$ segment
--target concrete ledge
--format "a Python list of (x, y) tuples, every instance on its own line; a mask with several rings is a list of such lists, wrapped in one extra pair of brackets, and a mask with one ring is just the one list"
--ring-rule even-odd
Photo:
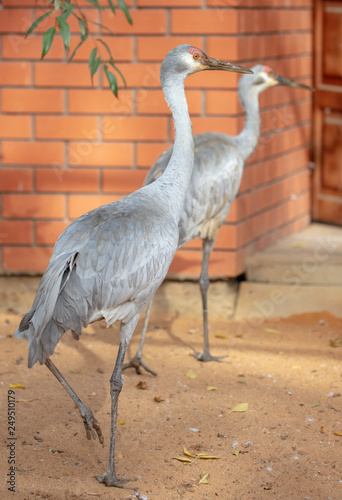
[(287, 285), (272, 283), (261, 283), (241, 282), (234, 319), (238, 320), (245, 319), (250, 319), (251, 322), (272, 317), (287, 317), (296, 314), (319, 312), (325, 311), (342, 318), (342, 286), (311, 286)]

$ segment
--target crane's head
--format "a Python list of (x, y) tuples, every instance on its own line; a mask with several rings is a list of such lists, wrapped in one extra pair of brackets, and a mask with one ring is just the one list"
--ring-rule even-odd
[(182, 74), (184, 78), (194, 73), (206, 70), (219, 70), (235, 72), (252, 74), (253, 71), (237, 65), (228, 62), (224, 62), (207, 56), (202, 50), (189, 45), (180, 45), (169, 52), (164, 60), (161, 69), (161, 78), (162, 84), (166, 74)]
[(257, 65), (252, 68), (254, 75), (250, 79), (246, 79), (241, 78), (239, 84), (239, 90), (246, 86), (250, 88), (250, 90), (254, 90), (258, 93), (262, 92), (268, 88), (276, 86), (281, 85), (287, 86), (295, 88), (303, 88), (309, 90), (314, 91), (314, 88), (298, 82), (294, 80), (286, 78), (274, 72), (269, 66), (263, 65)]

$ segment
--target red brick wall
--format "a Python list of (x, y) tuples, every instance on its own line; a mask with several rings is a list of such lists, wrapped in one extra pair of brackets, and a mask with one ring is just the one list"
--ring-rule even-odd
[[(131, 0), (133, 25), (129, 26), (121, 12), (115, 17), (105, 9), (100, 20), (98, 13), (85, 2), (79, 1), (89, 16), (109, 26), (119, 36), (115, 37), (102, 33), (127, 81), (127, 89), (120, 89), (119, 101), (113, 98), (102, 74), (96, 76), (92, 88), (87, 61), (93, 42), (89, 41), (77, 54), (73, 63), (66, 65), (61, 40), (56, 40), (45, 61), (40, 61), (42, 34), (50, 25), (50, 20), (41, 26), (34, 36), (24, 40), (23, 35), (35, 17), (41, 16), (43, 0), (4, 0), (0, 13), (1, 53), (0, 67), (1, 103), (0, 130), (1, 165), (0, 273), (41, 272), (47, 265), (55, 240), (71, 220), (93, 208), (117, 199), (140, 187), (149, 167), (172, 142), (173, 132), (172, 121), (160, 90), (159, 71), (161, 62), (168, 50), (181, 43), (189, 43), (204, 49), (209, 55), (251, 66), (263, 61), (281, 74), (310, 84), (312, 71), (312, 0)], [(262, 137), (256, 151), (247, 165), (239, 194), (221, 231), (211, 259), (210, 271), (212, 275), (235, 276), (244, 271), (243, 261), (247, 254), (307, 225), (310, 218), (310, 176), (309, 171), (311, 124), (311, 101), (308, 92), (280, 87), (265, 92), (261, 97), (262, 115)], [(194, 133), (213, 131), (235, 134), (243, 127), (243, 114), (236, 95), (238, 75), (207, 72), (187, 79), (187, 94)], [(199, 275), (202, 242), (195, 240), (177, 254), (170, 272), (185, 275)], [(77, 26), (73, 24), (72, 49), (76, 43)]]

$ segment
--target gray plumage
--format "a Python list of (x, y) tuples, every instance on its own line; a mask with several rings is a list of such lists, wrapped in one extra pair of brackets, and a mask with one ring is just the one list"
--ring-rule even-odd
[(84, 405), (49, 358), (63, 334), (70, 329), (76, 339), (89, 323), (105, 318), (108, 326), (117, 321), (121, 322), (119, 348), (115, 366), (110, 382), (111, 400), (111, 433), (108, 471), (97, 479), (109, 486), (122, 487), (122, 483), (117, 479), (115, 469), (115, 441), (118, 398), (122, 387), (122, 366), (126, 350), (142, 310), (152, 298), (167, 272), (178, 245), (179, 235), (178, 225), (186, 191), (192, 174), (194, 155), (192, 131), (184, 89), (184, 80), (188, 75), (208, 69), (247, 72), (251, 71), (207, 57), (203, 52), (188, 45), (182, 45), (169, 52), (161, 67), (161, 82), (166, 100), (172, 112), (175, 126), (175, 145), (163, 175), (155, 182), (142, 188), (123, 199), (96, 209), (75, 220), (58, 238), (48, 267), (42, 278), (32, 307), (21, 322), (14, 336), (29, 340), (29, 367), (38, 361), (48, 367), (68, 392), (78, 407), (85, 426), (88, 438), (96, 436), (103, 442), (100, 426), (89, 408)]
[[(194, 238), (201, 238), (203, 242), (203, 256), (202, 269), (199, 282), (201, 290), (203, 309), (203, 323), (204, 345), (202, 353), (195, 353), (195, 357), (202, 361), (220, 360), (211, 355), (209, 348), (207, 305), (207, 291), (209, 286), (208, 269), (210, 254), (218, 235), (219, 230), (226, 219), (232, 203), (236, 196), (240, 185), (245, 162), (255, 149), (259, 141), (260, 131), (259, 94), (268, 88), (278, 85), (284, 85), (314, 90), (309, 87), (276, 74), (270, 67), (258, 65), (251, 68), (254, 74), (241, 76), (238, 86), (239, 98), (246, 114), (245, 125), (241, 133), (234, 137), (219, 133), (205, 133), (194, 136), (195, 154), (195, 162), (190, 184), (185, 199), (179, 225), (180, 234), (178, 248), (182, 247)], [(149, 185), (157, 180), (163, 173), (171, 156), (173, 148), (169, 147), (157, 160), (151, 168), (143, 185)], [(140, 344), (137, 352), (132, 361), (126, 364), (124, 368), (132, 366), (140, 373), (140, 366), (155, 375), (142, 360), (142, 349), (150, 314), (151, 304), (149, 304), (147, 311)]]

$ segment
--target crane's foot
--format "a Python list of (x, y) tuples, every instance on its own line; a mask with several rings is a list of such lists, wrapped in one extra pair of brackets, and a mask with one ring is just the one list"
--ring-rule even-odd
[(132, 360), (131, 361), (124, 364), (122, 370), (124, 370), (128, 368), (135, 368), (137, 374), (140, 375), (142, 373), (140, 368), (142, 368), (146, 371), (154, 376), (157, 376), (157, 373), (150, 369), (139, 356), (134, 356)]
[[(112, 473), (108, 471), (101, 476), (96, 476), (96, 478), (100, 483), (104, 484), (108, 487), (126, 488), (128, 487), (123, 484), (124, 483), (132, 481), (136, 481), (140, 479), (139, 477), (135, 477), (130, 479), (127, 479), (117, 478), (115, 473)], [(130, 488), (135, 490), (137, 488)]]
[(227, 355), (221, 356), (212, 356), (210, 352), (211, 351), (204, 350), (204, 351), (200, 353), (194, 352), (194, 356), (198, 361), (207, 362), (213, 361), (216, 362), (224, 362), (221, 360), (227, 357)]
[(86, 432), (87, 439), (91, 440), (92, 437), (94, 440), (98, 440), (103, 446), (104, 440), (99, 422), (97, 420), (94, 416), (92, 410), (82, 403), (78, 408), (83, 421)]

